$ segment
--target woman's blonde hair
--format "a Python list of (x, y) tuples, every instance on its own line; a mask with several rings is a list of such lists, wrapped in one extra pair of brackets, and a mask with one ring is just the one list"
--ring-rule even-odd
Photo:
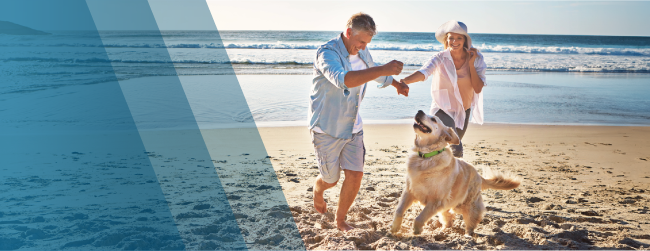
[[(450, 34), (451, 33), (447, 33), (445, 36), (444, 43), (443, 41), (444, 47), (444, 49), (447, 49), (449, 47), (448, 42), (448, 38)], [(468, 45), (468, 41), (467, 36), (463, 35), (464, 39), (464, 43), (463, 47), (466, 49), (469, 49)]]

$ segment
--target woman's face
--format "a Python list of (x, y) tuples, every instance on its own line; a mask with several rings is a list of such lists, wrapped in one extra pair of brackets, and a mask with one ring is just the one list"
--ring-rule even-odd
[(466, 39), (464, 35), (456, 33), (450, 32), (447, 37), (447, 41), (448, 45), (451, 49), (452, 50), (462, 50), (464, 47), (465, 42), (466, 44)]

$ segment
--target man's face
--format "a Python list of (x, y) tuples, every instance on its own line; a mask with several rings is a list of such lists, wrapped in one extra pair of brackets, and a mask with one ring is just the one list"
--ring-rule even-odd
[(346, 46), (346, 48), (351, 55), (357, 55), (359, 51), (365, 49), (367, 45), (371, 42), (373, 36), (368, 33), (369, 32), (359, 31), (355, 33), (350, 27), (346, 31), (346, 36), (348, 39), (348, 43)]

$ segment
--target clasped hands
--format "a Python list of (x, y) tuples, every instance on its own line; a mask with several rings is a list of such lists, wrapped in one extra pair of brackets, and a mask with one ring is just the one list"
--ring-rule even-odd
[[(384, 68), (384, 72), (385, 76), (399, 75), (401, 72), (403, 68), (403, 63), (399, 61), (395, 60), (392, 60), (392, 61), (382, 66)], [(403, 95), (408, 98), (409, 87), (404, 82), (400, 80), (399, 82), (395, 80), (394, 79), (392, 85), (396, 88), (398, 95)]]
[(396, 88), (398, 95), (403, 95), (408, 98), (409, 88), (407, 84), (402, 81), (404, 80), (396, 81), (394, 80), (393, 84), (392, 85)]

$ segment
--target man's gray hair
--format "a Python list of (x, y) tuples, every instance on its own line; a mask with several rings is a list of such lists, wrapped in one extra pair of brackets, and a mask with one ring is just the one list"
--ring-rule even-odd
[(357, 34), (360, 31), (368, 32), (369, 34), (373, 36), (377, 34), (376, 27), (375, 23), (371, 16), (362, 12), (355, 14), (351, 17), (350, 18), (347, 23), (347, 28), (351, 28), (353, 30), (353, 34)]

